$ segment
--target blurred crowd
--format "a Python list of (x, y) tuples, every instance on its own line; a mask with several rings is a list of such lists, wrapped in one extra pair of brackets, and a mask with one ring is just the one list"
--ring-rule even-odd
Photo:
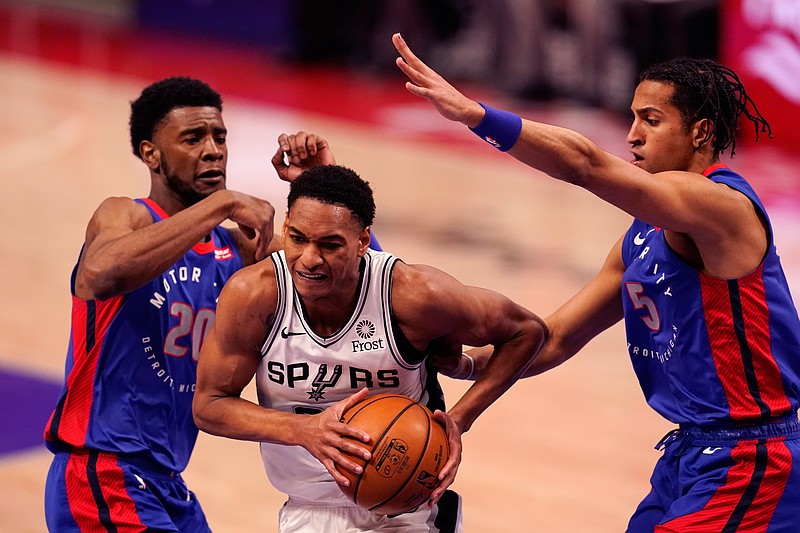
[(394, 51), (387, 36), (399, 30), (437, 70), (454, 79), (488, 82), (518, 97), (533, 99), (567, 98), (613, 109), (626, 109), (637, 72), (644, 66), (667, 57), (684, 56), (718, 58), (718, 0), (365, 0), (334, 4), (323, 0), (303, 0), (297, 4), (297, 59), (311, 62), (342, 62), (375, 69), (393, 69)]
[(538, 100), (561, 98), (622, 111), (627, 109), (636, 74), (645, 66), (670, 57), (685, 56), (718, 59), (721, 0), (350, 0), (344, 3), (327, 0), (0, 0), (0, 4), (58, 6), (107, 16), (112, 13), (143, 27), (180, 31), (263, 46), (286, 60), (317, 64), (336, 64), (382, 72), (395, 72), (391, 35), (399, 31), (434, 68), (452, 80), (489, 83), (517, 97)]

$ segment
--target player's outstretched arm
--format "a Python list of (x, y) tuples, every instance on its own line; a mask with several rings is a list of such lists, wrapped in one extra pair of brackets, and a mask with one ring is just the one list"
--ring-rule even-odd
[[(666, 171), (654, 175), (635, 164), (603, 150), (593, 141), (573, 130), (522, 118), (515, 114), (472, 101), (461, 93), (413, 54), (400, 35), (394, 34), (393, 42), (401, 56), (396, 63), (409, 79), (405, 86), (411, 93), (427, 99), (444, 117), (466, 124), (481, 138), (527, 165), (559, 180), (579, 186), (637, 218), (652, 225), (687, 236), (703, 257), (704, 266), (710, 275), (723, 278), (738, 277), (756, 267), (763, 256), (766, 245), (764, 228), (752, 203), (745, 195), (725, 185), (718, 184), (702, 175), (708, 162), (701, 158), (687, 171)], [(660, 115), (647, 116), (645, 108), (637, 110), (633, 128), (658, 128)], [(700, 138), (707, 136), (708, 121), (699, 121), (692, 131)], [(633, 153), (630, 158), (635, 161), (641, 154)]]
[(161, 274), (220, 223), (227, 219), (237, 222), (242, 229), (241, 243), (250, 247), (242, 250), (245, 262), (266, 256), (273, 235), (274, 209), (269, 202), (239, 192), (223, 190), (155, 224), (146, 207), (129, 198), (115, 197), (106, 199), (97, 209), (88, 223), (83, 251), (78, 267), (75, 286), (76, 296), (86, 299), (103, 299), (127, 293), (143, 285)]

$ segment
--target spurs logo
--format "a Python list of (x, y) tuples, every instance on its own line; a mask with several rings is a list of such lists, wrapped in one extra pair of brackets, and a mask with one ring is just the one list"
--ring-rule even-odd
[(307, 392), (309, 395), (309, 399), (313, 399), (317, 402), (324, 399), (325, 389), (335, 386), (342, 374), (342, 365), (337, 365), (334, 367), (330, 378), (326, 379), (328, 364), (321, 364), (315, 378), (312, 383), (312, 390)]

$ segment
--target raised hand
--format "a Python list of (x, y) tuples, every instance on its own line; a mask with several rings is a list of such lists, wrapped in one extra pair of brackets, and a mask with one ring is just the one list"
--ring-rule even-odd
[(278, 138), (278, 148), (271, 161), (281, 180), (291, 182), (304, 171), (317, 166), (337, 164), (327, 141), (315, 134), (301, 131), (290, 135), (283, 133)]
[(410, 49), (400, 34), (396, 33), (392, 37), (392, 41), (401, 57), (396, 59), (397, 66), (410, 80), (405, 85), (408, 91), (429, 101), (442, 116), (450, 120), (460, 122), (470, 127), (474, 127), (479, 124), (485, 113), (484, 109), (476, 102), (466, 97), (436, 72), (419, 59)]

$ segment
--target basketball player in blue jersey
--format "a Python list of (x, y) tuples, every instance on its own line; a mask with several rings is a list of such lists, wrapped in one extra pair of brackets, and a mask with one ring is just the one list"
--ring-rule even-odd
[[(88, 223), (84, 245), (71, 279), (72, 325), (64, 387), (45, 429), (46, 446), (55, 454), (46, 482), (45, 506), (47, 527), (54, 532), (101, 531), (168, 531), (199, 532), (209, 530), (203, 511), (181, 478), (198, 435), (191, 411), (199, 349), (215, 318), (216, 301), (222, 287), (235, 271), (273, 252), (273, 207), (264, 200), (226, 189), (227, 146), (221, 96), (201, 81), (177, 76), (151, 84), (131, 103), (130, 128), (133, 153), (149, 168), (151, 183), (149, 197), (136, 199), (113, 197), (102, 202)], [(289, 181), (308, 166), (336, 162), (323, 139), (303, 133), (281, 137), (274, 161), (290, 155), (290, 162), (275, 166), (281, 178)], [(239, 225), (227, 230), (218, 225), (227, 219)]]
[[(547, 333), (542, 321), (532, 313), (492, 290), (464, 286), (450, 276), (429, 266), (405, 264), (390, 253), (368, 250), (375, 209), (371, 187), (350, 169), (330, 164), (305, 171), (291, 185), (282, 236), (283, 250), (233, 276), (220, 295), (216, 320), (202, 349), (193, 412), (199, 428), (215, 435), (261, 442), (262, 458), (271, 484), (289, 496), (279, 515), (280, 532), (365, 531), (444, 532), (461, 530), (460, 499), (446, 488), (453, 482), (461, 457), (461, 434), (469, 429), (477, 417), (515, 382), (544, 343)], [(451, 456), (441, 471), (429, 505), (398, 516), (379, 516), (354, 505), (338, 487), (348, 482), (342, 471), (360, 472), (344, 452), (368, 458), (366, 432), (339, 422), (344, 410), (370, 395), (385, 392), (401, 393), (435, 408), (442, 407), (441, 393), (426, 363), (431, 346), (458, 346), (466, 343), (474, 346), (493, 345), (493, 353), (480, 378), (446, 414), (437, 410), (434, 415), (447, 429)], [(255, 378), (259, 404), (240, 397), (243, 389)]]
[[(629, 162), (605, 152), (584, 136), (569, 130), (529, 120), (470, 100), (415, 56), (398, 33), (392, 39), (400, 55), (396, 65), (408, 76), (407, 90), (427, 100), (446, 118), (463, 123), (484, 139), (528, 165), (561, 180), (580, 186), (635, 217), (630, 229), (616, 241), (598, 275), (546, 320), (551, 332), (550, 341), (525, 374), (536, 375), (567, 361), (597, 334), (624, 319), (630, 357), (648, 404), (678, 427), (657, 445), (663, 452), (651, 477), (652, 489), (629, 520), (628, 532), (795, 532), (800, 526), (800, 431), (797, 412), (800, 405), (800, 322), (776, 251), (772, 226), (762, 202), (748, 183), (719, 160), (720, 153), (729, 148), (733, 156), (737, 126), (742, 115), (763, 133), (770, 130), (734, 72), (710, 60), (676, 59), (650, 67), (642, 73), (632, 101), (633, 124), (627, 137), (633, 159)], [(441, 358), (442, 369), (455, 377), (481, 373), (488, 355), (478, 348), (459, 358)]]

